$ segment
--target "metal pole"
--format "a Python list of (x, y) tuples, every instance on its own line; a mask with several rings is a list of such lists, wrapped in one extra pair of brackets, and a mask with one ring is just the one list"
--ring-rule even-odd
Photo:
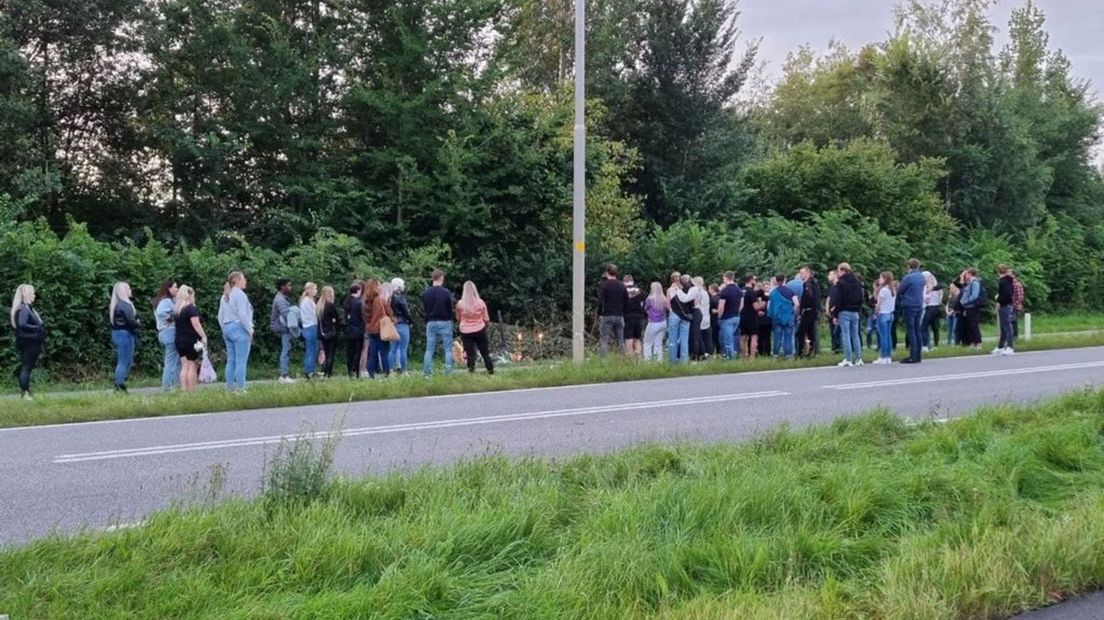
[(573, 360), (577, 365), (584, 361), (584, 340), (585, 324), (584, 320), (585, 292), (585, 196), (586, 185), (585, 155), (586, 141), (585, 116), (585, 0), (576, 0), (575, 25), (575, 98), (573, 210), (573, 274), (572, 297), (573, 304), (572, 321), (573, 340), (572, 345)]

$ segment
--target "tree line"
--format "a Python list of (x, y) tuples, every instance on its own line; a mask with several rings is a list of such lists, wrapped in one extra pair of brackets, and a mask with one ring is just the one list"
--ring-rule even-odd
[[(327, 275), (338, 264), (399, 266), (410, 256), (438, 256), (462, 279), (474, 279), (510, 322), (555, 321), (567, 312), (570, 263), (572, 2), (558, 0), (0, 0), (0, 205), (10, 217), (76, 245), (164, 252), (178, 263), (199, 252), (265, 261), (301, 254), (320, 240), (347, 256), (316, 257)], [(708, 275), (727, 269), (790, 269), (800, 263), (831, 265), (852, 248), (880, 270), (912, 253), (959, 270), (965, 264), (1012, 262), (1030, 281), (1031, 303), (1072, 308), (1104, 302), (1096, 284), (1104, 274), (1104, 182), (1091, 154), (1099, 139), (1101, 108), (1066, 57), (1049, 45), (1043, 12), (1030, 0), (1009, 14), (1007, 46), (996, 48), (989, 0), (912, 0), (899, 6), (889, 37), (855, 49), (794, 50), (778, 83), (762, 93), (748, 92), (757, 62), (756, 40), (772, 33), (741, 33), (738, 6), (731, 0), (593, 0), (588, 3), (588, 259), (594, 267), (611, 260), (652, 279), (671, 267)], [(10, 268), (10, 285), (46, 277), (23, 259)], [(142, 268), (114, 262), (123, 277)]]

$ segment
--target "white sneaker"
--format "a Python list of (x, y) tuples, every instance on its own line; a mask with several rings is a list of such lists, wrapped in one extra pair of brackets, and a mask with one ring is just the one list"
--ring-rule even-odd
[(851, 361), (849, 360), (844, 360), (838, 364), (836, 365), (839, 367), (843, 368), (852, 367), (853, 365)]
[(996, 348), (992, 350), (990, 354), (993, 355), (999, 355), (1003, 354), (1004, 349), (998, 348)]
[(278, 379), (279, 384), (294, 384), (295, 380), (290, 377), (286, 376), (283, 376)]
[(1005, 356), (1009, 356), (1014, 355), (1014, 351), (1011, 347), (1007, 347), (1002, 351), (1002, 355)]
[(862, 359), (858, 359), (860, 360), (857, 360), (852, 364), (856, 367), (860, 367), (864, 366), (864, 363)]
[(928, 347), (922, 347), (922, 353), (930, 353), (931, 351), (932, 350)]

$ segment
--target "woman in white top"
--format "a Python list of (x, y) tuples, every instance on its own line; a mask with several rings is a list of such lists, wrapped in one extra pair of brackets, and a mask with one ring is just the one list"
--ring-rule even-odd
[(710, 298), (708, 288), (704, 285), (704, 280), (701, 276), (697, 276), (691, 279), (695, 288), (698, 289), (698, 298), (695, 303), (695, 319), (699, 313), (700, 315), (699, 338), (697, 342), (697, 355), (698, 359), (704, 358), (709, 352), (709, 344), (712, 340), (711, 327), (710, 304)]
[(248, 284), (246, 276), (240, 271), (234, 271), (228, 274), (220, 300), (217, 317), (226, 347), (227, 356), (226, 363), (226, 380), (228, 389), (234, 393), (244, 392), (246, 385), (247, 366), (255, 331), (253, 306), (244, 292)]
[(939, 346), (940, 325), (943, 314), (943, 287), (939, 286), (935, 276), (929, 272), (923, 272), (927, 280), (925, 303), (925, 311), (922, 328), (923, 336), (923, 352), (927, 352)]
[(887, 271), (882, 273), (877, 283), (876, 306), (878, 338), (880, 355), (878, 360), (874, 364), (883, 365), (892, 363), (892, 329), (896, 300), (896, 284), (892, 273)]
[(301, 332), (305, 342), (304, 374), (307, 380), (311, 380), (315, 372), (319, 353), (320, 344), (316, 300), (318, 292), (317, 285), (312, 282), (306, 282), (299, 303), (301, 322)]

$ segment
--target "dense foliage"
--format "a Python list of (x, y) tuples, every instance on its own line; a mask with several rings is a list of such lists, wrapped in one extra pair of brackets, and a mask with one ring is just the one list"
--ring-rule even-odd
[[(111, 279), (128, 279), (145, 297), (162, 277), (175, 276), (213, 293), (230, 267), (244, 267), (253, 278), (255, 302), (263, 312), (272, 280), (279, 275), (344, 287), (353, 276), (399, 274), (416, 283), (433, 264), (450, 266), (454, 280), (475, 279), (508, 321), (556, 323), (567, 311), (570, 262), (572, 3), (566, 0), (0, 0), (0, 193), (5, 219), (0, 283), (37, 283), (52, 326), (52, 358), (85, 365), (109, 355), (100, 317)], [(761, 97), (749, 98), (743, 89), (756, 64), (756, 47), (741, 42), (735, 0), (592, 0), (588, 28), (588, 228), (591, 266), (615, 259), (649, 280), (674, 267), (712, 276), (722, 269), (789, 270), (806, 261), (821, 269), (844, 258), (872, 273), (917, 254), (943, 278), (972, 263), (987, 270), (1000, 261), (1012, 261), (1027, 279), (1031, 304), (1043, 307), (1076, 307), (1104, 302), (1096, 284), (1104, 273), (1104, 183), (1091, 155), (1099, 140), (1101, 109), (1064, 55), (1049, 48), (1043, 13), (1030, 1), (1010, 14), (1008, 46), (995, 50), (988, 0), (944, 0), (903, 4), (890, 37), (857, 50), (796, 51), (779, 83)]]

